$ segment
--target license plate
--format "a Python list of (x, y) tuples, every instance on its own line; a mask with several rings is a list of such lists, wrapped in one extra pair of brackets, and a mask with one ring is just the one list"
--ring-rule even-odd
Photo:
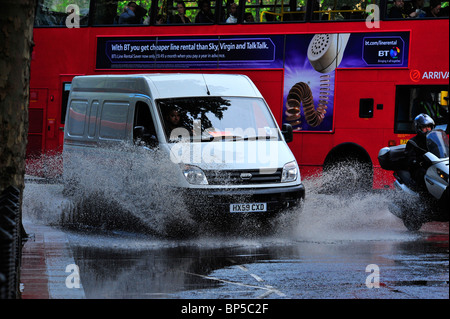
[(236, 204), (230, 204), (230, 212), (233, 213), (254, 212), (266, 212), (267, 210), (267, 203), (240, 203)]

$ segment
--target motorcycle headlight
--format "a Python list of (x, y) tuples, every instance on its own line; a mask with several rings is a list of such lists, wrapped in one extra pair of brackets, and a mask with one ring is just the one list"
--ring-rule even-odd
[(448, 183), (449, 179), (449, 178), (448, 174), (444, 172), (439, 169), (437, 169), (437, 172), (440, 177), (445, 181)]
[(208, 184), (207, 178), (206, 177), (203, 171), (198, 167), (189, 165), (185, 165), (183, 170), (183, 174), (188, 182), (191, 184), (200, 185), (204, 185)]
[(284, 165), (282, 172), (282, 175), (281, 182), (291, 182), (296, 180), (299, 175), (299, 170), (296, 162), (294, 161), (293, 161)]

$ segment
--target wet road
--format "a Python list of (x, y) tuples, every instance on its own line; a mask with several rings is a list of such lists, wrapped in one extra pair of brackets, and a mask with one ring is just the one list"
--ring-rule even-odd
[[(240, 235), (202, 235), (189, 239), (164, 239), (132, 232), (92, 229), (86, 231), (61, 229), (67, 234), (75, 263), (79, 268), (80, 277), (86, 298), (112, 298), (217, 299), (352, 299), (356, 298), (381, 299), (449, 299), (449, 276), (448, 223), (428, 223), (418, 232), (408, 232), (399, 220), (386, 210), (387, 198), (379, 194), (367, 194), (344, 199), (325, 195), (310, 194), (303, 210), (296, 221), (288, 227), (281, 227), (275, 234), (250, 236)], [(29, 187), (24, 199), (24, 217), (30, 220), (53, 224), (67, 205), (57, 194), (60, 190), (47, 186), (35, 185)]]
[[(449, 228), (437, 224), (426, 227), (433, 232), (425, 231), (412, 235), (399, 231), (399, 239), (369, 240), (305, 241), (286, 238), (233, 239), (227, 238), (205, 238), (191, 242), (161, 241), (149, 241), (143, 238), (137, 239), (135, 235), (110, 235), (106, 236), (74, 234), (69, 235), (76, 263), (80, 269), (80, 275), (87, 298), (301, 298), (396, 298), (449, 298), (448, 234), (439, 232)], [(377, 268), (380, 280), (373, 277)]]

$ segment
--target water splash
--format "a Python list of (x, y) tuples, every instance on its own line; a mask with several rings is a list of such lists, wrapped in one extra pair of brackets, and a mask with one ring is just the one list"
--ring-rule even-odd
[[(196, 234), (198, 238), (221, 242), (228, 231), (217, 234), (211, 225), (202, 224), (195, 220), (187, 208), (180, 193), (170, 185), (176, 185), (173, 164), (157, 152), (122, 145), (120, 148), (114, 150), (113, 160), (107, 162), (105, 158), (90, 159), (77, 164), (84, 168), (78, 173), (76, 185), (70, 189), (66, 184), (64, 193), (62, 184), (26, 184), (24, 196), (24, 216), (36, 222), (65, 227), (70, 229), (121, 230), (173, 238), (185, 237)], [(303, 180), (306, 190), (306, 199), (301, 208), (291, 208), (267, 225), (258, 224), (255, 220), (244, 220), (241, 226), (242, 232), (232, 233), (244, 241), (255, 236), (256, 240), (267, 240), (273, 243), (280, 243), (296, 241), (369, 240), (401, 239), (409, 235), (399, 219), (391, 214), (387, 207), (393, 196), (392, 191), (380, 192), (370, 190), (350, 191), (333, 194), (324, 194), (321, 186), (343, 175), (341, 171), (332, 171), (316, 176), (312, 176)], [(52, 160), (46, 159), (46, 163), (60, 163), (61, 158), (57, 156)], [(275, 230), (269, 233), (263, 230), (272, 228)], [(190, 201), (199, 201), (197, 197)], [(226, 239), (233, 241), (233, 236)]]
[[(77, 172), (76, 179), (64, 180), (66, 193), (69, 193), (74, 206), (72, 210), (65, 213), (60, 222), (64, 225), (86, 225), (111, 229), (123, 229), (140, 232), (146, 232), (164, 236), (181, 235), (194, 229), (195, 225), (189, 212), (186, 207), (183, 197), (179, 190), (174, 187), (177, 183), (176, 169), (163, 152), (152, 151), (142, 148), (122, 145), (109, 151), (105, 158), (85, 159), (76, 161)], [(70, 157), (69, 162), (74, 160)]]
[[(292, 236), (298, 240), (321, 241), (348, 240), (404, 240), (415, 236), (407, 232), (400, 219), (391, 214), (388, 210), (388, 206), (396, 196), (403, 196), (391, 190), (374, 190), (369, 187), (355, 188), (356, 173), (352, 178), (348, 176), (348, 172), (357, 172), (360, 168), (354, 164), (350, 169), (339, 165), (332, 170), (304, 179), (306, 198), (302, 212), (299, 216), (296, 224), (291, 231)], [(327, 190), (330, 183), (345, 176), (347, 178), (342, 180), (340, 192), (324, 192), (324, 184)]]

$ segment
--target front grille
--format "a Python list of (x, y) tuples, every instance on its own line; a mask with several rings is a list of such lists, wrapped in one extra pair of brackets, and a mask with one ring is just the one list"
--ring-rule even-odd
[(262, 184), (281, 183), (282, 169), (278, 168), (275, 172), (274, 169), (263, 171), (265, 170), (238, 170), (216, 171), (210, 170), (205, 172), (209, 185), (243, 185)]

